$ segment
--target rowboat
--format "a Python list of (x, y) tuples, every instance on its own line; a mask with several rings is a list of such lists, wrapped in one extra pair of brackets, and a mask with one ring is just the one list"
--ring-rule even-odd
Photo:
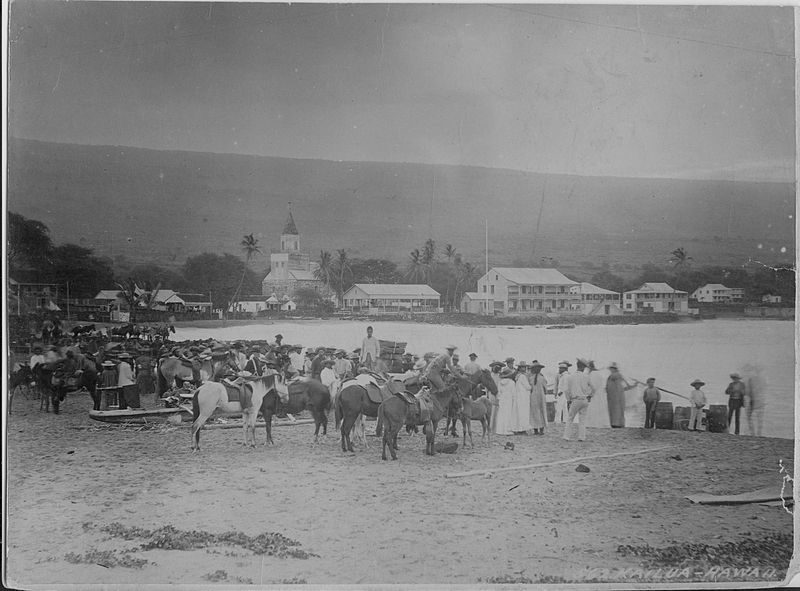
[(186, 416), (191, 416), (191, 410), (185, 407), (177, 406), (179, 407), (169, 407), (150, 409), (96, 410), (90, 410), (89, 415), (91, 419), (103, 422), (112, 423), (147, 423), (165, 421), (170, 417), (174, 416), (176, 421), (181, 418), (181, 413)]
[(576, 328), (576, 324), (556, 324), (554, 325), (550, 325), (545, 328), (549, 329), (572, 329)]

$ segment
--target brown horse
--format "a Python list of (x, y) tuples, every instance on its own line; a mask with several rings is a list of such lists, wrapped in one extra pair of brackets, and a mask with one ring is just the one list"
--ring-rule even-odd
[(281, 411), (290, 414), (295, 414), (309, 409), (315, 422), (314, 444), (318, 442), (320, 425), (323, 429), (323, 436), (327, 435), (328, 413), (331, 408), (331, 396), (328, 387), (317, 380), (311, 379), (302, 379), (288, 384), (289, 399), (282, 406)]
[[(361, 414), (368, 417), (379, 417), (378, 412), (379, 403), (374, 402), (369, 398), (366, 388), (354, 380), (349, 380), (343, 384), (335, 400), (335, 417), (336, 425), (340, 426), (342, 451), (354, 452), (351, 437), (351, 433), (356, 421)], [(404, 383), (399, 380), (391, 380), (380, 385), (381, 389), (388, 395), (404, 391)], [(376, 434), (380, 432), (376, 427)], [(379, 420), (379, 426), (383, 421)]]
[(385, 427), (383, 437), (382, 459), (386, 459), (386, 448), (388, 445), (393, 459), (396, 459), (396, 442), (398, 430), (404, 425), (423, 425), (423, 430), (426, 436), (426, 455), (435, 455), (435, 434), (440, 420), (446, 416), (447, 410), (453, 399), (461, 400), (462, 392), (457, 383), (446, 386), (444, 390), (433, 391), (427, 390), (421, 395), (431, 403), (424, 411), (419, 404), (410, 405), (396, 395), (384, 401), (379, 407), (379, 416), (384, 422)]
[(458, 413), (458, 417), (461, 421), (463, 434), (462, 447), (465, 447), (467, 434), (469, 434), (471, 447), (474, 448), (471, 427), (471, 420), (480, 420), (482, 428), (482, 440), (486, 440), (488, 433), (488, 445), (491, 446), (491, 433), (489, 428), (492, 410), (492, 404), (485, 395), (475, 400), (465, 397), (462, 402), (463, 404), (462, 410)]

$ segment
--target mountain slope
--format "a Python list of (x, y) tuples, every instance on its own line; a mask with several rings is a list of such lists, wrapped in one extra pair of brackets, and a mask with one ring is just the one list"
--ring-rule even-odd
[[(489, 219), (490, 265), (524, 264), (552, 256), (564, 270), (606, 261), (616, 268), (667, 259), (672, 249), (683, 245), (698, 264), (744, 264), (750, 257), (767, 262), (794, 260), (794, 192), (791, 184), (572, 176), (475, 167), (371, 162), (340, 162), (192, 152), (169, 152), (123, 147), (73, 145), (9, 139), (8, 209), (48, 224), (56, 242), (67, 241), (95, 248), (98, 254), (170, 265), (182, 264), (186, 257), (203, 251), (236, 253), (243, 234), (255, 233), (265, 253), (276, 249), (290, 201), (304, 247), (315, 259), (321, 249), (347, 248), (351, 256), (388, 258), (404, 265), (409, 252), (431, 236), (442, 246), (451, 242), (467, 259), (482, 265), (484, 257), (484, 220)], [(266, 256), (253, 266), (266, 265)]]

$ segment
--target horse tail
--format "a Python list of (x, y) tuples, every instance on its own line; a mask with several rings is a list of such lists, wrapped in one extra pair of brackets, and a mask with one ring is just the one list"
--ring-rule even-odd
[(198, 396), (199, 388), (194, 390), (192, 398), (192, 410), (193, 422), (197, 421), (200, 414), (200, 410)]
[(337, 396), (336, 395), (336, 400), (334, 405), (335, 413), (335, 429), (339, 429), (342, 421), (343, 415), (341, 397), (341, 390)]
[(157, 396), (160, 397), (168, 388), (166, 379), (163, 375), (162, 370), (163, 359), (158, 361), (156, 366), (157, 382)]

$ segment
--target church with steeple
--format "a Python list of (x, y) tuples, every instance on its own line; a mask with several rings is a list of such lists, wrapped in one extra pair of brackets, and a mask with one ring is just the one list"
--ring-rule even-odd
[(274, 294), (277, 298), (285, 300), (291, 297), (296, 288), (308, 287), (318, 291), (323, 297), (330, 298), (330, 290), (323, 282), (315, 277), (314, 273), (318, 265), (310, 261), (310, 255), (301, 250), (300, 241), (300, 235), (290, 210), (280, 238), (280, 250), (270, 254), (270, 273), (262, 280), (262, 295), (269, 297)]

